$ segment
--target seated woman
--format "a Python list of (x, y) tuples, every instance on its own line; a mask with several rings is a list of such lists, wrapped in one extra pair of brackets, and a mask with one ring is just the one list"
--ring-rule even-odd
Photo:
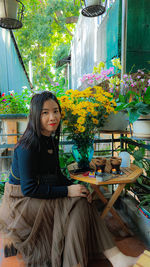
[(88, 263), (89, 258), (99, 257), (102, 252), (115, 267), (127, 267), (132, 265), (137, 259), (123, 255), (115, 245), (109, 232), (95, 207), (91, 203), (91, 195), (85, 186), (78, 184), (74, 184), (63, 175), (60, 169), (58, 151), (60, 130), (61, 110), (58, 100), (51, 92), (46, 91), (35, 95), (32, 98), (28, 125), (23, 135), (15, 147), (13, 161), (9, 181), (5, 186), (5, 190), (2, 204), (0, 210), (0, 226), (1, 234), (14, 245), (18, 252), (22, 254), (26, 266), (41, 267), (47, 266), (58, 267), (73, 267), (77, 266), (86, 267)]

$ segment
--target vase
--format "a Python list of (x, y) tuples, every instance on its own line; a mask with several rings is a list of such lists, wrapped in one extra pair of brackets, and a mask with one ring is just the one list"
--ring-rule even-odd
[(75, 160), (78, 164), (78, 166), (80, 169), (87, 170), (89, 169), (89, 162), (90, 162), (92, 158), (94, 153), (93, 140), (89, 141), (89, 142), (85, 144), (84, 142), (83, 145), (80, 141), (80, 143), (75, 143), (72, 147), (72, 153)]

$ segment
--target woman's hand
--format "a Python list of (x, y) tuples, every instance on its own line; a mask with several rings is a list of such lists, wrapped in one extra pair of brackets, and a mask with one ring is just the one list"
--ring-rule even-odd
[(86, 197), (89, 203), (90, 202), (91, 204), (92, 199), (91, 195), (89, 191), (85, 186), (80, 184), (75, 184), (77, 185), (72, 185), (68, 186), (68, 197)]
[(68, 186), (68, 197), (80, 197), (78, 196), (83, 197), (87, 197), (89, 193), (88, 189), (83, 185), (79, 184), (75, 184), (77, 185), (72, 185)]

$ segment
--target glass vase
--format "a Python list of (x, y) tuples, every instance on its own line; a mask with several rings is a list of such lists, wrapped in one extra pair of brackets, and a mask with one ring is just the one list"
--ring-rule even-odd
[(92, 158), (94, 153), (94, 149), (93, 145), (94, 141), (92, 140), (90, 141), (89, 142), (85, 144), (84, 142), (83, 145), (80, 141), (80, 143), (75, 143), (72, 147), (72, 153), (75, 160), (78, 164), (78, 166), (80, 169), (87, 170), (89, 169), (89, 162), (90, 162)]

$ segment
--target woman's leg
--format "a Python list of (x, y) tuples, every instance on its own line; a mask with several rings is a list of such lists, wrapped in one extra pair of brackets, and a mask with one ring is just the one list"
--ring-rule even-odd
[(90, 227), (89, 220), (88, 205), (87, 200), (83, 199), (80, 199), (70, 213), (67, 226), (67, 230), (65, 236), (65, 244), (63, 254), (63, 267), (74, 267), (79, 266), (86, 267), (88, 262), (88, 234)]

